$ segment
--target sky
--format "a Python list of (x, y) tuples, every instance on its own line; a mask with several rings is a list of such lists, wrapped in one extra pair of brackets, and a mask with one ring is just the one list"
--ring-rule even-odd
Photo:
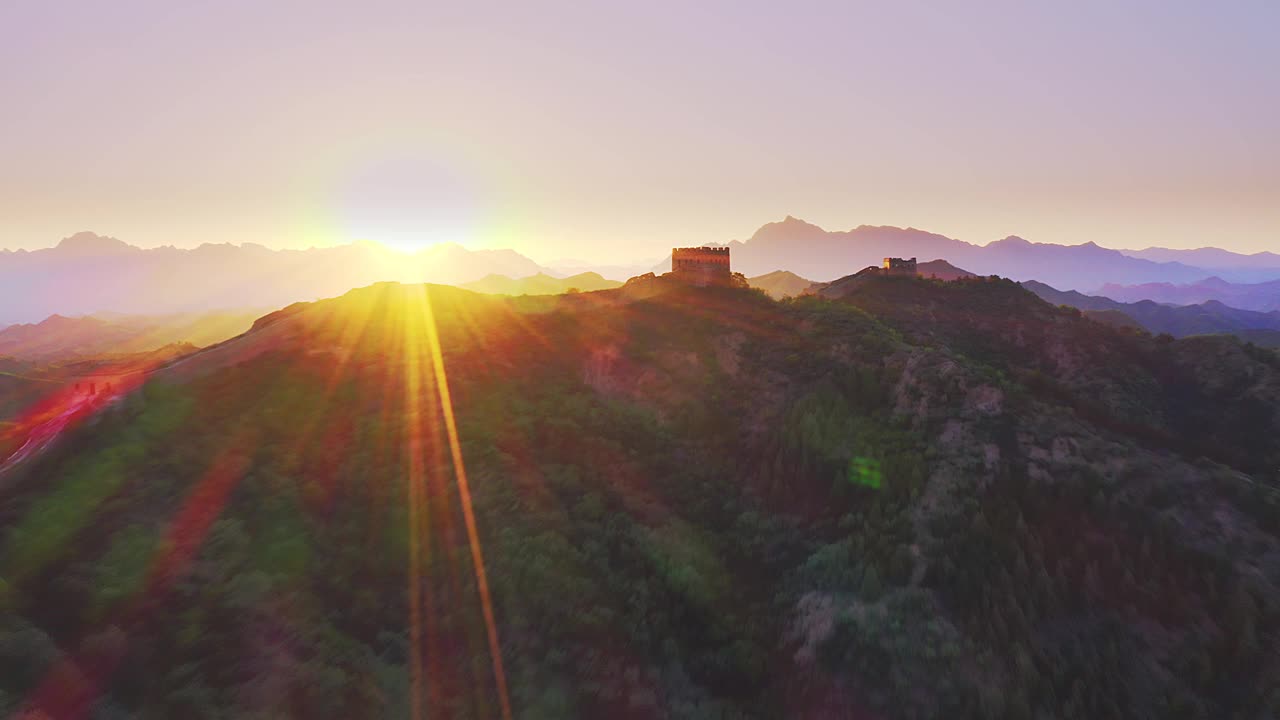
[(543, 263), (568, 258), (607, 263), (662, 256), (671, 246), (746, 238), (760, 225), (790, 214), (834, 230), (865, 224), (912, 226), (981, 244), (1013, 234), (1035, 241), (1128, 248), (1217, 246), (1243, 252), (1280, 251), (1280, 4), (1272, 0), (1208, 2), (693, 2), (255, 2), (175, 3), (170, 1), (60, 2), (9, 0), (0, 4), (0, 248), (44, 248), (77, 231), (90, 230), (143, 246), (252, 241), (276, 247), (305, 247), (369, 239), (408, 249), (440, 241), (516, 249)]

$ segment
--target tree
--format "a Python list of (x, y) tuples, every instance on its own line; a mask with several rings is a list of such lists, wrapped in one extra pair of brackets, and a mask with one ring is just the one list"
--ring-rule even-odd
[(874, 600), (878, 599), (883, 591), (880, 579), (874, 565), (869, 564), (866, 569), (863, 576), (861, 586), (861, 593), (869, 599)]

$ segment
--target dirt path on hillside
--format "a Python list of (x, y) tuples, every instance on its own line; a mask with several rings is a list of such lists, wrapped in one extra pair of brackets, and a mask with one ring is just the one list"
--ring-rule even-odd
[[(51, 445), (70, 427), (90, 417), (103, 408), (113, 403), (138, 384), (141, 378), (130, 378), (131, 373), (123, 375), (93, 375), (71, 380), (67, 384), (74, 389), (65, 389), (44, 401), (53, 404), (52, 408), (42, 409), (39, 415), (48, 415), (30, 426), (21, 445), (6, 457), (0, 460), (0, 490), (6, 486), (6, 479), (12, 470), (30, 459), (39, 455)], [(99, 385), (92, 393), (83, 388), (89, 381)]]

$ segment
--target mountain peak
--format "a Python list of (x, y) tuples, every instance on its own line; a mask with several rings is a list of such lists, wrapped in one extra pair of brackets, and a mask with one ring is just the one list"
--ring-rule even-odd
[(815, 237), (825, 235), (826, 231), (818, 226), (797, 218), (788, 214), (782, 221), (768, 223), (759, 228), (751, 237), (749, 241), (786, 241), (791, 239)]
[(55, 248), (61, 250), (81, 254), (102, 254), (127, 250), (132, 247), (126, 243), (113, 237), (99, 235), (89, 231), (82, 231), (62, 239)]
[(28, 324), (14, 327), (23, 327), (55, 332), (64, 331), (69, 329), (86, 328), (105, 325), (105, 321), (90, 317), (69, 317), (65, 315), (54, 313), (37, 323)]

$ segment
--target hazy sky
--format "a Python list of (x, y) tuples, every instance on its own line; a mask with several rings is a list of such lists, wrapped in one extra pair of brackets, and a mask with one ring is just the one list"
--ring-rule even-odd
[(0, 247), (41, 247), (84, 228), (143, 245), (254, 241), (277, 246), (305, 246), (367, 238), (404, 246), (453, 239), (472, 247), (513, 247), (543, 261), (569, 256), (599, 261), (661, 255), (673, 245), (744, 238), (761, 224), (791, 214), (835, 230), (865, 224), (913, 225), (981, 244), (1014, 233), (1036, 241), (1129, 247), (1217, 245), (1241, 251), (1280, 250), (1280, 7), (1276, 0), (1207, 2), (673, 2), (304, 2), (63, 2), (7, 0), (0, 11)]

